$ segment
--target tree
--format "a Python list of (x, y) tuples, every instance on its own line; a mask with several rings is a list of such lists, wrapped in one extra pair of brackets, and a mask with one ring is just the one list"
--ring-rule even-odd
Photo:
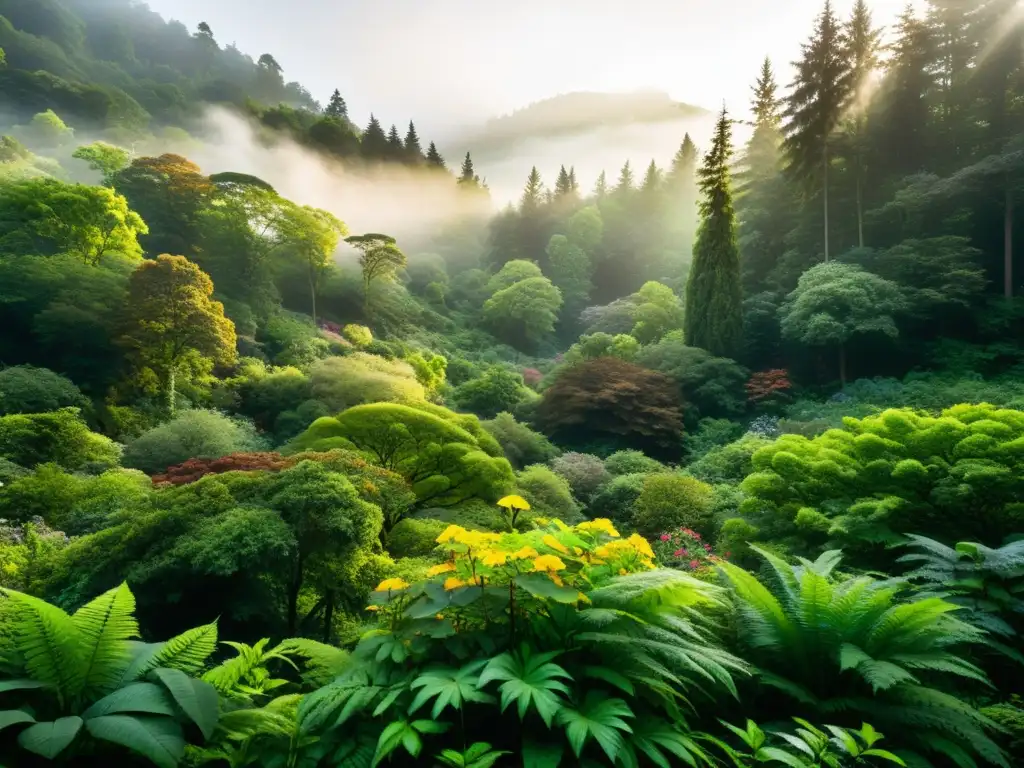
[(400, 135), (395, 124), (393, 123), (387, 136), (388, 152), (388, 159), (398, 161), (402, 160), (405, 153), (405, 149)]
[(515, 469), (522, 469), (528, 465), (546, 463), (560, 455), (560, 450), (543, 435), (533, 430), (525, 424), (518, 422), (511, 413), (501, 412), (489, 421), (482, 422), (482, 426), (494, 437), (501, 446), (504, 454)]
[(339, 90), (335, 89), (325, 110), (324, 114), (328, 117), (339, 119), (348, 119), (347, 105)]
[(74, 133), (52, 109), (47, 110), (34, 115), (28, 126), (19, 127), (18, 132), (28, 146), (39, 150), (54, 150), (70, 143), (73, 139)]
[(361, 138), (361, 154), (364, 159), (371, 161), (381, 161), (387, 159), (390, 150), (387, 137), (380, 123), (372, 113), (370, 120)]
[(224, 306), (212, 299), (213, 285), (208, 276), (193, 263), (181, 256), (162, 255), (153, 260), (144, 262), (131, 275), (120, 343), (129, 351), (138, 369), (150, 369), (159, 379), (167, 399), (168, 411), (173, 414), (176, 406), (175, 376), (190, 358), (204, 359), (217, 364), (229, 364), (236, 359), (236, 338), (234, 324), (224, 316)]
[(895, 316), (907, 309), (903, 292), (897, 284), (868, 272), (857, 266), (838, 262), (816, 265), (801, 276), (796, 289), (788, 295), (779, 312), (783, 337), (813, 346), (828, 345), (837, 347), (841, 383), (845, 386), (847, 373), (846, 344), (852, 336), (878, 332), (894, 338), (899, 334)]
[(120, 447), (108, 438), (91, 431), (82, 419), (78, 408), (63, 408), (53, 412), (36, 414), (13, 414), (0, 417), (0, 456), (21, 467), (33, 468), (38, 465), (51, 462), (71, 471), (85, 469), (88, 465), (115, 466), (120, 458)]
[(86, 407), (89, 403), (76, 385), (69, 379), (45, 368), (39, 368), (29, 365), (21, 365), (0, 369), (0, 416), (18, 413), (43, 413), (53, 411), (66, 407)]
[(0, 189), (0, 253), (47, 255), (66, 253), (90, 265), (96, 265), (105, 254), (115, 251), (135, 260), (143, 255), (138, 239), (149, 231), (140, 216), (130, 208), (126, 199), (109, 188), (78, 184), (66, 184), (55, 179), (37, 178), (5, 184)]
[(833, 137), (851, 97), (851, 74), (846, 56), (846, 42), (843, 31), (831, 5), (831, 0), (826, 0), (824, 8), (819, 16), (811, 39), (803, 45), (801, 60), (796, 62), (797, 72), (784, 114), (787, 121), (784, 126), (784, 149), (788, 159), (788, 169), (793, 176), (819, 188), (822, 194), (824, 219), (823, 236), (825, 262), (829, 260), (829, 168), (831, 163)]
[(676, 386), (668, 377), (616, 358), (598, 358), (567, 367), (544, 392), (536, 414), (540, 429), (559, 443), (578, 447), (596, 442), (622, 447), (632, 447), (669, 458), (678, 456), (682, 424), (681, 412)]
[(444, 158), (437, 149), (435, 143), (431, 140), (426, 155), (426, 161), (428, 166), (434, 168), (442, 170), (447, 170)]
[(404, 268), (407, 263), (406, 255), (397, 246), (395, 238), (383, 234), (370, 233), (346, 237), (344, 241), (360, 252), (359, 261), (362, 273), (364, 290), (364, 301), (369, 303), (371, 283), (376, 280), (392, 281), (398, 270)]
[(240, 419), (233, 419), (214, 411), (200, 410), (189, 410), (178, 413), (172, 420), (146, 431), (126, 445), (123, 462), (124, 466), (140, 470), (151, 475), (164, 472), (170, 468), (192, 459), (216, 459), (236, 453), (257, 451), (265, 447), (262, 440), (258, 437), (252, 424)]
[(634, 306), (631, 315), (634, 324), (630, 334), (643, 344), (650, 344), (658, 341), (668, 334), (684, 327), (684, 311), (682, 303), (669, 287), (655, 281), (648, 281), (631, 298)]
[(492, 419), (502, 412), (513, 412), (520, 404), (536, 399), (536, 395), (524, 385), (523, 376), (500, 366), (491, 366), (483, 375), (460, 384), (451, 394), (452, 402), (459, 408), (485, 418)]
[(72, 156), (87, 163), (91, 169), (102, 174), (104, 186), (113, 186), (113, 181), (117, 174), (128, 166), (130, 162), (130, 156), (128, 150), (100, 141), (77, 147)]
[(405, 150), (408, 161), (414, 164), (419, 164), (423, 162), (424, 158), (420, 140), (415, 128), (413, 121), (410, 121), (404, 143)]
[(563, 299), (563, 324), (569, 328), (577, 328), (579, 313), (588, 305), (591, 286), (592, 263), (587, 253), (580, 247), (574, 244), (565, 236), (560, 234), (552, 236), (547, 248), (551, 279), (561, 292)]
[(618, 181), (614, 191), (618, 196), (623, 196), (635, 190), (635, 184), (634, 175), (628, 160), (627, 160), (620, 171)]
[(539, 172), (535, 166), (533, 166), (527, 180), (524, 190), (520, 199), (520, 211), (523, 216), (533, 215), (540, 208), (543, 202), (543, 197), (544, 187)]
[(307, 269), (311, 303), (311, 317), (314, 325), (317, 325), (317, 297), (325, 275), (334, 263), (333, 258), (342, 237), (348, 235), (348, 227), (332, 214), (324, 210), (307, 206), (298, 206), (290, 203), (285, 206), (286, 214), (281, 223), (280, 232)]
[(499, 334), (511, 344), (527, 348), (535, 347), (544, 337), (553, 332), (559, 309), (562, 305), (561, 291), (546, 277), (533, 277), (516, 282), (496, 292), (483, 304), (483, 317)]
[(730, 165), (733, 151), (731, 122), (723, 106), (710, 149), (699, 172), (699, 186), (702, 197), (700, 208), (701, 221), (694, 249), (694, 258), (687, 282), (685, 331), (687, 344), (705, 349), (719, 357), (736, 357), (741, 349), (743, 324), (740, 262), (730, 176)]
[(599, 201), (605, 198), (608, 193), (608, 187), (607, 182), (606, 173), (603, 169), (598, 176), (595, 184), (594, 197)]
[(469, 152), (467, 152), (462, 164), (457, 182), (460, 187), (471, 189), (476, 188), (480, 186), (480, 178), (475, 172), (473, 163)]

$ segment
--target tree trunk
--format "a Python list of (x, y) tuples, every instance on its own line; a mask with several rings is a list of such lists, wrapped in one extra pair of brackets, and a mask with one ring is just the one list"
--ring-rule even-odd
[(174, 368), (172, 365), (169, 370), (167, 382), (167, 404), (169, 415), (173, 418), (176, 408), (176, 373)]
[(1006, 182), (1005, 193), (1004, 224), (1004, 297), (1011, 300), (1013, 296), (1013, 225), (1014, 207), (1013, 192), (1008, 175)]
[(326, 603), (323, 630), (323, 643), (330, 644), (335, 600), (333, 590), (327, 590), (325, 596)]
[(311, 270), (309, 281), (311, 293), (311, 313), (314, 327), (317, 327), (317, 311), (316, 294), (317, 296), (316, 282), (313, 274)]
[(863, 216), (862, 186), (861, 171), (858, 160), (858, 165), (856, 183), (856, 210), (858, 229), (858, 246), (863, 249), (864, 245)]
[(829, 201), (828, 150), (827, 141), (823, 149), (823, 199), (824, 221), (824, 259), (826, 263), (829, 261), (830, 254), (829, 247)]
[(845, 388), (847, 381), (847, 365), (845, 345), (844, 343), (840, 343), (839, 348), (839, 366), (841, 385)]

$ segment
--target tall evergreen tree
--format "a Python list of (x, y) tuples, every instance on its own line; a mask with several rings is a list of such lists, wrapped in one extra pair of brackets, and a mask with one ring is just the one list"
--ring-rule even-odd
[(867, 108), (871, 95), (868, 91), (873, 76), (879, 68), (879, 55), (881, 43), (881, 31), (875, 27), (866, 0), (855, 0), (852, 16), (846, 26), (847, 56), (850, 70), (849, 74), (850, 102), (847, 133), (849, 161), (854, 175), (858, 246), (864, 247), (863, 208), (863, 196), (866, 148)]
[(325, 116), (338, 119), (347, 119), (348, 115), (346, 102), (341, 95), (339, 90), (335, 89), (324, 112)]
[(388, 139), (384, 132), (380, 123), (375, 116), (371, 114), (370, 121), (361, 138), (361, 152), (363, 157), (368, 160), (383, 160), (387, 158), (389, 153)]
[(634, 190), (635, 184), (634, 175), (629, 160), (627, 160), (620, 171), (619, 178), (615, 190), (617, 194), (624, 195)]
[(569, 182), (571, 191), (577, 196), (579, 192), (579, 184), (575, 172), (574, 166), (571, 166), (569, 170)]
[(697, 166), (698, 152), (696, 146), (687, 131), (679, 148), (673, 158), (668, 175), (668, 180), (673, 187), (685, 187), (693, 184)]
[(934, 167), (940, 173), (958, 168), (971, 151), (970, 142), (973, 131), (968, 112), (972, 97), (970, 83), (977, 41), (972, 39), (972, 17), (979, 0), (928, 0), (927, 22), (931, 44), (931, 59), (930, 72), (936, 84), (930, 105), (936, 117), (939, 140)]
[(400, 135), (395, 124), (393, 123), (387, 136), (388, 152), (389, 158), (395, 160), (401, 160), (406, 152)]
[(444, 159), (437, 149), (435, 143), (431, 140), (426, 155), (426, 161), (428, 166), (440, 169), (447, 170), (447, 167)]
[(654, 159), (652, 159), (648, 166), (643, 180), (641, 186), (641, 191), (650, 196), (656, 194), (661, 188), (662, 175), (660, 169), (658, 168)]
[(544, 202), (545, 197), (543, 183), (538, 170), (535, 165), (529, 174), (526, 185), (520, 200), (520, 211), (524, 216), (532, 214), (538, 211)]
[(829, 261), (829, 169), (832, 159), (833, 137), (851, 97), (851, 72), (846, 55), (846, 43), (842, 28), (832, 8), (831, 0), (826, 0), (824, 8), (818, 18), (811, 39), (802, 46), (802, 57), (796, 64), (797, 74), (787, 101), (784, 148), (788, 159), (788, 168), (793, 176), (821, 190), (823, 209), (823, 244), (825, 261)]
[(404, 143), (405, 153), (408, 161), (417, 164), (421, 163), (424, 159), (420, 140), (416, 131), (413, 121), (410, 121)]
[(557, 176), (554, 191), (555, 198), (562, 198), (568, 195), (571, 191), (571, 182), (567, 171), (564, 165), (562, 165)]
[(760, 182), (773, 177), (780, 171), (780, 148), (783, 138), (781, 129), (782, 121), (782, 101), (778, 95), (778, 88), (772, 63), (769, 57), (765, 57), (759, 74), (753, 87), (753, 101), (751, 107), (753, 118), (752, 123), (754, 130), (746, 146), (743, 164), (745, 168), (740, 187), (741, 192), (750, 184)]
[(606, 173), (603, 169), (597, 179), (595, 185), (594, 195), (597, 200), (602, 200), (608, 195), (608, 187)]
[(460, 186), (470, 188), (480, 186), (480, 178), (475, 172), (474, 166), (469, 152), (467, 152), (461, 167), (460, 174), (457, 182)]
[(740, 263), (735, 213), (731, 189), (730, 166), (732, 159), (732, 123), (724, 106), (716, 125), (711, 147), (698, 173), (701, 198), (699, 205), (701, 220), (694, 249), (694, 256), (686, 287), (686, 304), (685, 337), (687, 345), (704, 349), (719, 357), (737, 357), (741, 349), (743, 325)]

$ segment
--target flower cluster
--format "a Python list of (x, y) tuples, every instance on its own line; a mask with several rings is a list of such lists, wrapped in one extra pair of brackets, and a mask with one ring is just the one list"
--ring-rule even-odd
[(703, 541), (700, 534), (686, 527), (663, 533), (653, 543), (658, 562), (664, 566), (691, 572), (706, 572), (714, 567), (715, 563), (728, 559), (731, 553), (726, 553), (722, 556), (717, 555), (710, 543)]

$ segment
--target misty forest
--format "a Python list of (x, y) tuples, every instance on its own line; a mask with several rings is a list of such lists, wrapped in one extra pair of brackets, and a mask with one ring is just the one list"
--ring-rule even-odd
[[(943, 768), (1024, 766), (1024, 165), (1024, 4), (1018, 0), (924, 0), (883, 28), (868, 0), (820, 8), (794, 36), (795, 62), (765, 61), (741, 86), (749, 101), (693, 107), (655, 94), (565, 93), (495, 118), (462, 145), (418, 133), (416, 118), (351, 120), (342, 84), (321, 104), (267, 52), (255, 58), (219, 41), (218, 30), (168, 21), (136, 0), (0, 0), (0, 766), (350, 768), (385, 766)], [(677, 132), (661, 162), (623, 158), (592, 174), (574, 154), (555, 164), (527, 156), (537, 142), (635, 123)], [(487, 171), (517, 153), (517, 192), (503, 197)]]

